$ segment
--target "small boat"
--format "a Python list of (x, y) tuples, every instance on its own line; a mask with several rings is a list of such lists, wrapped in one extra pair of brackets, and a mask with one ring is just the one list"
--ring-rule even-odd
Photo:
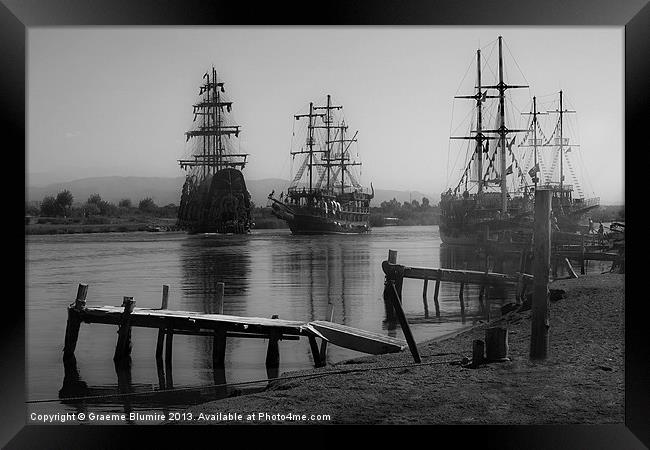
[(343, 325), (327, 321), (313, 321), (308, 324), (320, 333), (331, 343), (338, 346), (365, 353), (372, 354), (380, 354), (400, 352), (406, 348), (407, 344), (406, 342), (380, 334)]

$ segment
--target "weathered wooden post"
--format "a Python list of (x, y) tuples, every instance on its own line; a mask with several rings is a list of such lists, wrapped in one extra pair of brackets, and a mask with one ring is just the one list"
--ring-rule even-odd
[(473, 352), (471, 368), (476, 368), (483, 362), (485, 358), (484, 353), (485, 355), (485, 348), (483, 340), (473, 340)]
[(428, 279), (424, 279), (423, 292), (423, 303), (425, 315), (425, 318), (429, 318), (429, 312), (427, 299)]
[(578, 276), (572, 266), (567, 256), (566, 258), (565, 256), (564, 260), (568, 273), (569, 271), (569, 276), (572, 278), (578, 278)]
[(132, 297), (125, 296), (123, 299), (123, 305), (124, 309), (118, 331), (118, 340), (116, 346), (114, 357), (114, 361), (119, 361), (124, 359), (130, 355), (131, 351), (131, 314), (135, 306), (135, 302)]
[(225, 328), (220, 326), (214, 330), (213, 343), (213, 370), (225, 369), (225, 357), (227, 337), (227, 332)]
[(315, 337), (309, 334), (308, 338), (312, 354), (314, 361), (315, 367), (322, 367), (325, 363), (321, 360), (319, 348), (316, 341)]
[[(157, 340), (156, 351), (156, 360), (158, 365), (162, 365), (162, 361), (163, 347), (165, 335), (165, 328), (159, 328)], [(160, 310), (166, 310), (168, 307), (169, 285), (163, 285), (161, 306)]]
[[(397, 271), (393, 279), (396, 290), (398, 294), (398, 298), (400, 303), (402, 302), (402, 295), (403, 275), (403, 271)], [(391, 264), (397, 264), (397, 250), (389, 250), (388, 261)]]
[(506, 328), (502, 327), (493, 327), (485, 329), (485, 338), (486, 360), (492, 362), (508, 361), (508, 333)]
[(165, 363), (166, 385), (167, 389), (173, 389), (172, 364), (173, 335), (174, 337), (173, 330), (171, 324), (167, 328), (165, 334), (166, 334), (165, 345)]
[(585, 275), (586, 274), (585, 269), (585, 242), (584, 234), (582, 234), (581, 237), (581, 249), (580, 262), (581, 266), (580, 271), (581, 269), (581, 275)]
[(63, 358), (65, 360), (74, 356), (74, 352), (76, 348), (76, 344), (78, 339), (78, 335), (81, 323), (80, 313), (85, 308), (88, 285), (81, 283), (78, 286), (77, 296), (74, 303), (68, 306), (68, 317), (67, 321), (64, 341)]
[(464, 293), (464, 288), (465, 282), (463, 279), (460, 284), (459, 298), (461, 311), (461, 317), (464, 322), (465, 319), (465, 314)]
[(549, 318), (548, 302), (549, 302), (548, 292), (551, 239), (550, 217), (551, 209), (551, 190), (539, 189), (535, 191), (534, 248), (535, 255), (533, 272), (534, 278), (534, 285), (532, 307), (532, 321), (530, 355), (530, 359), (546, 359), (548, 350)]
[[(271, 328), (267, 350), (266, 359), (266, 365), (267, 369), (277, 369), (279, 366), (279, 337), (279, 332)], [(271, 319), (277, 319), (280, 317), (277, 315), (272, 315)]]
[[(320, 352), (320, 359), (325, 366), (326, 362), (327, 345), (328, 341), (324, 339), (321, 341)], [(328, 308), (326, 317), (325, 321), (326, 320), (331, 322), (333, 319), (334, 306), (332, 302), (328, 300)]]
[(393, 307), (413, 357), (416, 363), (420, 363), (421, 359), (414, 339), (402, 308), (401, 301), (401, 289), (404, 267), (396, 265), (394, 261), (396, 261), (397, 255), (396, 251), (389, 250), (389, 260), (382, 263), (382, 268), (385, 274), (385, 278), (384, 299), (389, 301)]
[(436, 317), (440, 317), (440, 313), (439, 298), (440, 283), (441, 283), (439, 279), (436, 280), (436, 281), (434, 293), (434, 302), (436, 313)]
[(223, 314), (224, 293), (225, 289), (225, 283), (221, 282), (217, 282), (216, 285), (215, 309), (215, 314)]

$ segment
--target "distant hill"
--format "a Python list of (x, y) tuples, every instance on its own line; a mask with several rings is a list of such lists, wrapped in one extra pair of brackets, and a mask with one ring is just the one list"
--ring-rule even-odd
[[(133, 177), (108, 176), (79, 179), (66, 182), (53, 183), (43, 186), (27, 186), (27, 201), (40, 201), (46, 196), (56, 194), (66, 189), (72, 193), (75, 203), (83, 203), (93, 194), (98, 193), (104, 200), (116, 203), (125, 198), (130, 199), (135, 206), (142, 198), (151, 197), (157, 205), (162, 206), (173, 203), (178, 205), (184, 177)], [(247, 187), (256, 206), (266, 206), (268, 194), (273, 190), (277, 193), (285, 191), (290, 181), (281, 179), (264, 179), (260, 180), (246, 180)], [(420, 203), (423, 197), (427, 197), (433, 205), (438, 202), (439, 195), (424, 194), (418, 191), (410, 191), (388, 190), (375, 188), (375, 197), (372, 202), (372, 206), (378, 206), (385, 201), (389, 201), (394, 198), (401, 203), (415, 199)]]

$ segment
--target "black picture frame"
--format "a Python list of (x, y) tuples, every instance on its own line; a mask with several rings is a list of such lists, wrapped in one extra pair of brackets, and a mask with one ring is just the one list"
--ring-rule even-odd
[[(3, 131), (5, 157), (12, 157), (6, 172), (18, 172), (25, 164), (25, 158), (14, 160), (17, 149), (26, 148), (26, 30), (31, 27), (134, 25), (164, 26), (187, 25), (427, 25), (617, 26), (625, 27), (625, 126), (626, 198), (635, 197), (634, 175), (634, 158), (642, 158), (648, 142), (650, 66), (650, 6), (647, 0), (536, 0), (452, 0), (438, 1), (416, 0), (334, 1), (310, 4), (292, 1), (256, 3), (194, 0), (2, 0), (0, 7), (0, 29)], [(644, 331), (646, 299), (631, 292), (625, 305), (625, 425), (501, 426), (436, 426), (419, 428), (372, 427), (364, 431), (364, 437), (387, 431), (397, 438), (408, 438), (414, 430), (433, 446), (451, 438), (451, 445), (472, 443), (483, 448), (644, 448), (650, 445), (649, 387), (650, 383), (648, 338)], [(25, 404), (25, 304), (6, 294), (0, 343), (3, 366), (0, 383), (4, 419), (0, 423), (0, 443), (9, 448), (98, 448), (131, 447), (143, 438), (153, 447), (155, 441), (186, 442), (186, 446), (198, 446), (197, 438), (209, 443), (219, 443), (224, 431), (215, 432), (213, 427), (179, 427), (26, 425)], [(258, 436), (271, 442), (277, 434), (290, 427), (264, 428)], [(638, 229), (639, 214), (628, 209), (630, 230)], [(634, 281), (639, 265), (627, 264), (626, 280)], [(316, 438), (322, 429), (309, 426), (300, 428)], [(641, 252), (632, 248), (627, 258)], [(241, 426), (234, 431), (242, 435)]]

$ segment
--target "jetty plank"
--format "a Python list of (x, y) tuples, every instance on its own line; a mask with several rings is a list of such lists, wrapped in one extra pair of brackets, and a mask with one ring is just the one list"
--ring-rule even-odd
[[(172, 328), (176, 330), (192, 330), (209, 329), (213, 330), (219, 327), (223, 327), (228, 331), (247, 333), (269, 334), (270, 330), (276, 330), (282, 334), (304, 336), (311, 335), (323, 339), (324, 337), (306, 322), (300, 321), (252, 317), (247, 317), (216, 314), (209, 314), (198, 312), (164, 310), (144, 308), (134, 308), (130, 315), (130, 324), (135, 327), (164, 328)], [(89, 323), (120, 324), (121, 316), (124, 309), (120, 306), (102, 306), (100, 307), (88, 307), (79, 313), (83, 322)]]

